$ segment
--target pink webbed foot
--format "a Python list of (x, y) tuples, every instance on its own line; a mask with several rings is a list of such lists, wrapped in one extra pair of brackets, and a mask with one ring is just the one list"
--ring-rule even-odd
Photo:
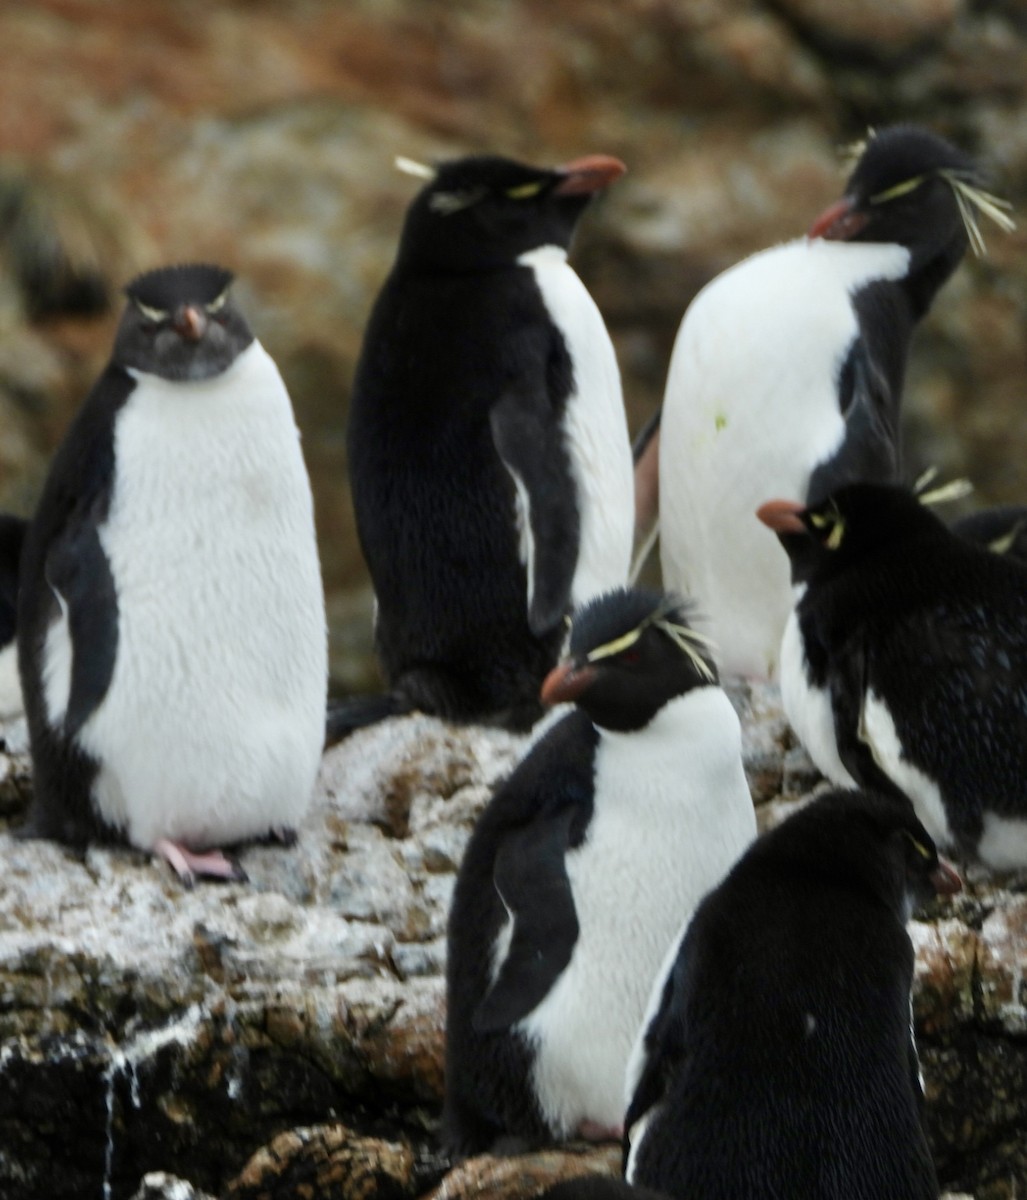
[(174, 870), (185, 887), (193, 888), (197, 877), (203, 877), (238, 882), (247, 882), (248, 877), (239, 863), (217, 850), (196, 854), (180, 844), (167, 839), (159, 839), (154, 844), (153, 851), (155, 855), (166, 860)]
[(611, 1126), (587, 1119), (580, 1123), (576, 1131), (579, 1138), (591, 1142), (606, 1142), (610, 1141), (619, 1142), (623, 1139), (623, 1125)]

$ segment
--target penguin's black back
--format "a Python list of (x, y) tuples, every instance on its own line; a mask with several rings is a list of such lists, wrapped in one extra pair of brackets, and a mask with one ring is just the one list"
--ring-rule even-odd
[(588, 717), (579, 710), (565, 716), (539, 741), (496, 792), (477, 824), (460, 865), (448, 923), (445, 1138), (451, 1150), (464, 1154), (482, 1153), (511, 1131), (533, 1144), (552, 1140), (535, 1099), (531, 1083), (532, 1052), (526, 1042), (514, 1031), (482, 1032), (474, 1027), (474, 1014), (491, 984), (493, 945), (508, 914), (493, 882), (497, 856), (505, 840), (535, 822), (565, 813), (569, 821), (569, 844), (580, 844), (591, 818), (594, 793), (594, 757), (598, 736)]
[(24, 519), (3, 513), (0, 517), (0, 648), (7, 646), (15, 636), (20, 557), (28, 524)]
[[(512, 264), (492, 271), (442, 275), (394, 269), (374, 307), (357, 370), (348, 428), (349, 469), (360, 542), (372, 576), (378, 605), (376, 643), (387, 681), (416, 706), (459, 720), (490, 716), (524, 728), (538, 716), (537, 690), (546, 672), (555, 662), (563, 629), (538, 639), (527, 625), (527, 572), (520, 560), (513, 483), (496, 450), (489, 422), (491, 405), (505, 393), (546, 384), (558, 408), (572, 391), (571, 363), (561, 335), (550, 320), (530, 269)], [(565, 470), (554, 486), (571, 488), (569, 460)]]
[[(40, 661), (48, 627), (58, 608), (50, 583), (55, 565), (50, 554), (56, 539), (70, 530), (87, 533), (105, 520), (111, 497), (115, 471), (114, 432), (115, 417), (135, 387), (132, 377), (123, 368), (111, 363), (90, 391), (55, 455), (38, 506), (26, 534), (21, 563), (21, 583), (18, 608), (18, 650), (26, 713), (33, 750), (34, 798), (24, 832), (80, 845), (103, 831), (88, 799), (98, 765), (51, 726), (47, 716)], [(105, 614), (102, 628), (92, 640), (90, 656), (98, 676), (113, 670), (116, 641), (116, 605), (111, 584), (105, 605), (97, 595), (97, 609)]]
[[(689, 927), (657, 1015), (659, 1062), (649, 1065), (627, 1116), (626, 1127), (641, 1115), (635, 1109), (658, 1077), (668, 1082), (633, 1167), (633, 1181), (674, 1195), (733, 1200), (794, 1196), (818, 1200), (937, 1200), (937, 1181), (920, 1120), (920, 1092), (909, 1024), (913, 950), (903, 924), (904, 877), (869, 860), (876, 844), (857, 809), (861, 793), (836, 793), (813, 802), (821, 811), (801, 812), (755, 843), (720, 886), (702, 902)], [(837, 847), (824, 840), (815, 825), (841, 811)], [(900, 804), (913, 813), (909, 802), (878, 798), (872, 806)]]
[[(1023, 567), (1013, 558), (987, 550), (948, 530), (941, 520), (901, 489), (861, 487), (839, 491), (837, 501), (850, 516), (839, 555), (850, 555), (835, 567), (827, 558), (799, 603), (798, 614), (813, 675), (822, 673), (836, 694), (850, 691), (853, 711), (859, 712), (860, 691), (869, 688), (888, 708), (906, 758), (939, 784), (954, 837), (970, 853), (983, 830), (984, 804), (1002, 817), (1027, 815), (1027, 590), (1023, 586)], [(868, 540), (851, 551), (845, 545), (849, 538)]]

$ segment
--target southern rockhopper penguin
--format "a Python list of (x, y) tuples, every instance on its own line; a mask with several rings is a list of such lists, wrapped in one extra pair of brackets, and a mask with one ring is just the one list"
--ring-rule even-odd
[(593, 196), (625, 171), (617, 159), (593, 155), (550, 170), (486, 155), (417, 168), (429, 180), (408, 209), (396, 260), (370, 315), (355, 379), (348, 424), (348, 462), (358, 533), (376, 593), (375, 642), (389, 695), (336, 706), (329, 717), (329, 741), (382, 715), (416, 709), (451, 719), (527, 728), (540, 716), (539, 685), (558, 659), (569, 611), (599, 591), (627, 582), (633, 527), (632, 461), (617, 364), (604, 323), (591, 297), (565, 259), (576, 225)]
[(914, 954), (905, 926), (913, 908), (930, 895), (954, 893), (961, 885), (905, 798), (850, 791), (822, 794), (754, 843), (724, 880), (698, 907), (663, 978), (632, 1064), (633, 1096), (625, 1119), (627, 1180), (674, 1196), (721, 1200), (883, 1200), (936, 1200), (939, 1188), (922, 1124), (923, 1095), (912, 1025), (911, 1000)]
[(858, 480), (889, 481), (896, 478), (899, 461), (899, 410), (908, 351), (914, 328), (964, 254), (970, 236), (978, 243), (977, 212), (1010, 226), (1002, 203), (981, 189), (981, 175), (970, 158), (940, 136), (908, 125), (878, 131), (865, 145), (841, 198), (814, 222), (807, 237), (758, 253), (717, 277), (698, 294), (686, 312), (674, 348), (663, 405), (659, 449), (660, 536), (664, 585), (686, 591), (709, 613), (721, 671), (760, 676), (776, 675), (781, 637), (792, 602), (786, 564), (751, 519), (754, 508), (771, 495), (814, 504), (842, 483)]
[(937, 844), (1000, 870), (1027, 866), (1027, 591), (1020, 562), (955, 534), (907, 488), (865, 484), (845, 486), (814, 507), (783, 500), (764, 503), (758, 514), (778, 535), (789, 556), (795, 582), (802, 590), (782, 647), (782, 698), (787, 715), (818, 766), (830, 778), (907, 794)]
[(459, 870), (448, 927), (445, 1137), (452, 1150), (465, 1154), (584, 1136), (619, 1136), (624, 1104), (624, 1072), (654, 975), (688, 914), (755, 836), (754, 813), (742, 766), (739, 723), (700, 637), (688, 626), (686, 608), (665, 594), (620, 589), (587, 603), (573, 621), (568, 658), (551, 672), (542, 689), (543, 701), (576, 706), (539, 737), (496, 793), (477, 823)]
[(327, 666), (326, 625), (310, 488), (288, 395), (277, 368), (252, 333), (230, 294), (231, 273), (216, 266), (186, 265), (152, 271), (131, 282), (110, 363), (84, 401), (54, 459), (22, 553), (18, 645), (33, 764), (34, 796), (25, 833), (80, 844), (96, 838), (117, 838), (166, 858), (188, 883), (198, 873), (237, 879), (239, 867), (213, 848), (271, 834), (291, 838), (310, 801), (323, 743)]

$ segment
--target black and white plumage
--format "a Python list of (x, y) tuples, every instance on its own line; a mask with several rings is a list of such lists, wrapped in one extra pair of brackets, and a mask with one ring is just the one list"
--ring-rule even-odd
[(722, 883), (700, 904), (655, 994), (651, 1013), (633, 1063), (634, 1092), (626, 1118), (627, 1179), (674, 1196), (721, 1200), (770, 1200), (786, 1196), (814, 1200), (937, 1200), (938, 1184), (921, 1123), (922, 1091), (910, 1017), (914, 952), (905, 925), (914, 906), (934, 892), (948, 894), (960, 888), (959, 877), (943, 862), (907, 799), (852, 791), (823, 794), (754, 843)]
[(450, 1146), (463, 1153), (477, 1153), (511, 1138), (530, 1143), (619, 1131), (624, 1102), (624, 1071), (652, 979), (685, 917), (755, 835), (755, 818), (741, 763), (739, 722), (681, 608), (662, 594), (619, 590), (590, 602), (574, 620), (569, 658), (551, 673), (542, 692), (548, 703), (574, 701), (576, 708), (541, 735), (493, 797), (474, 830), (458, 875), (449, 921), (445, 1128)]
[(796, 583), (803, 587), (783, 648), (782, 699), (790, 720), (820, 769), (834, 781), (897, 790), (909, 796), (938, 846), (977, 858), (996, 870), (1027, 865), (1027, 591), (1022, 564), (957, 535), (903, 487), (865, 484), (843, 487), (821, 504), (807, 508), (790, 501), (769, 502), (760, 509), (763, 520), (778, 533), (789, 554)]
[(23, 706), (17, 663), (16, 628), (17, 602), (20, 558), (28, 522), (22, 518), (8, 514), (0, 514), (0, 719), (9, 719), (21, 714)]
[(279, 373), (230, 297), (231, 274), (219, 267), (190, 265), (155, 270), (132, 281), (110, 363), (88, 395), (54, 459), (23, 553), (17, 638), (34, 768), (34, 798), (26, 833), (78, 843), (110, 835), (169, 858), (180, 874), (237, 874), (225, 856), (191, 852), (295, 828), (309, 804), (323, 740), (327, 661), (325, 617), (310, 490), (289, 398)]
[(631, 455), (616, 359), (600, 313), (565, 257), (577, 223), (593, 194), (624, 172), (618, 160), (595, 155), (550, 171), (495, 157), (466, 158), (423, 169), (430, 180), (409, 207), (395, 264), (372, 311), (355, 379), (348, 429), (349, 468), (358, 533), (376, 592), (375, 640), (391, 696), (381, 711), (417, 708), (456, 720), (482, 720), (525, 729), (539, 716), (538, 686), (559, 655), (567, 612), (600, 590), (625, 583), (630, 564), (633, 494)]
[(916, 127), (896, 126), (871, 137), (846, 185), (845, 196), (814, 223), (809, 236), (759, 253), (718, 276), (698, 294), (686, 312), (674, 348), (663, 405), (659, 449), (659, 505), (663, 583), (693, 595), (707, 612), (722, 671), (774, 676), (791, 597), (786, 566), (752, 520), (754, 508), (770, 495), (813, 503), (846, 481), (895, 479), (899, 460), (899, 410), (908, 349), (914, 328), (966, 251), (974, 201), (1002, 222), (1008, 221), (996, 200), (982, 191), (972, 160), (942, 138)]

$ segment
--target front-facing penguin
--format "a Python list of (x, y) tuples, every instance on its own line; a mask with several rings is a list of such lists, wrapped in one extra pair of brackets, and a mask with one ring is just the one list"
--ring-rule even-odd
[(1009, 225), (1000, 203), (981, 190), (979, 173), (967, 155), (940, 137), (917, 127), (895, 126), (870, 138), (846, 184), (845, 195), (813, 224), (809, 236), (756, 254), (717, 277), (699, 293), (687, 310), (675, 344), (665, 392), (659, 450), (660, 535), (664, 584), (691, 594), (708, 614), (722, 672), (775, 675), (782, 634), (791, 604), (787, 565), (751, 518), (755, 507), (771, 495), (814, 504), (845, 481), (895, 479), (899, 460), (899, 410), (908, 349), (916, 325), (963, 256), (978, 209)]
[(454, 1151), (469, 1154), (518, 1143), (534, 1144), (576, 1136), (618, 1136), (623, 1115), (625, 1067), (654, 976), (682, 923), (706, 890), (716, 883), (755, 834), (755, 817), (741, 762), (739, 722), (681, 606), (662, 594), (621, 589), (594, 600), (574, 618), (568, 659), (550, 674), (542, 692), (547, 703), (572, 702), (577, 706), (540, 737), (493, 797), (477, 824), (458, 873), (448, 928), (445, 1136)]
[[(418, 709), (456, 720), (478, 720), (526, 729), (539, 715), (538, 686), (559, 655), (567, 612), (600, 590), (625, 583), (630, 563), (634, 503), (631, 453), (616, 360), (606, 328), (591, 297), (565, 259), (575, 227), (592, 196), (624, 172), (618, 160), (596, 155), (548, 170), (489, 155), (441, 163), (409, 207), (395, 263), (370, 317), (355, 380), (348, 425), (348, 460), (357, 528), (376, 596), (375, 642), (390, 694), (377, 713)], [(342, 706), (336, 732), (346, 728), (347, 708)]]
[(716, 1200), (936, 1200), (939, 1190), (921, 1118), (923, 1096), (910, 1010), (914, 954), (905, 926), (913, 907), (935, 893), (950, 894), (962, 886), (905, 799), (852, 791), (824, 794), (755, 842), (717, 889), (700, 903), (664, 978), (631, 1068), (635, 1084), (626, 1120), (627, 1180), (671, 1195)]
[(857, 484), (841, 488), (817, 506), (779, 500), (761, 506), (760, 517), (778, 534), (789, 555), (796, 582), (803, 587), (782, 650), (782, 697), (786, 712), (817, 765), (832, 780), (905, 793), (937, 844), (1000, 869), (1027, 866), (1027, 596), (1023, 565), (953, 532), (909, 490), (897, 486)]
[(17, 637), (34, 770), (34, 796), (26, 832), (79, 844), (106, 835), (166, 857), (186, 881), (198, 873), (235, 877), (238, 868), (222, 854), (202, 851), (271, 833), (289, 837), (308, 807), (323, 744), (326, 679), (326, 626), (310, 488), (288, 395), (278, 371), (230, 297), (231, 273), (216, 266), (188, 265), (155, 270), (131, 282), (111, 361), (90, 392), (55, 456), (23, 553)]

